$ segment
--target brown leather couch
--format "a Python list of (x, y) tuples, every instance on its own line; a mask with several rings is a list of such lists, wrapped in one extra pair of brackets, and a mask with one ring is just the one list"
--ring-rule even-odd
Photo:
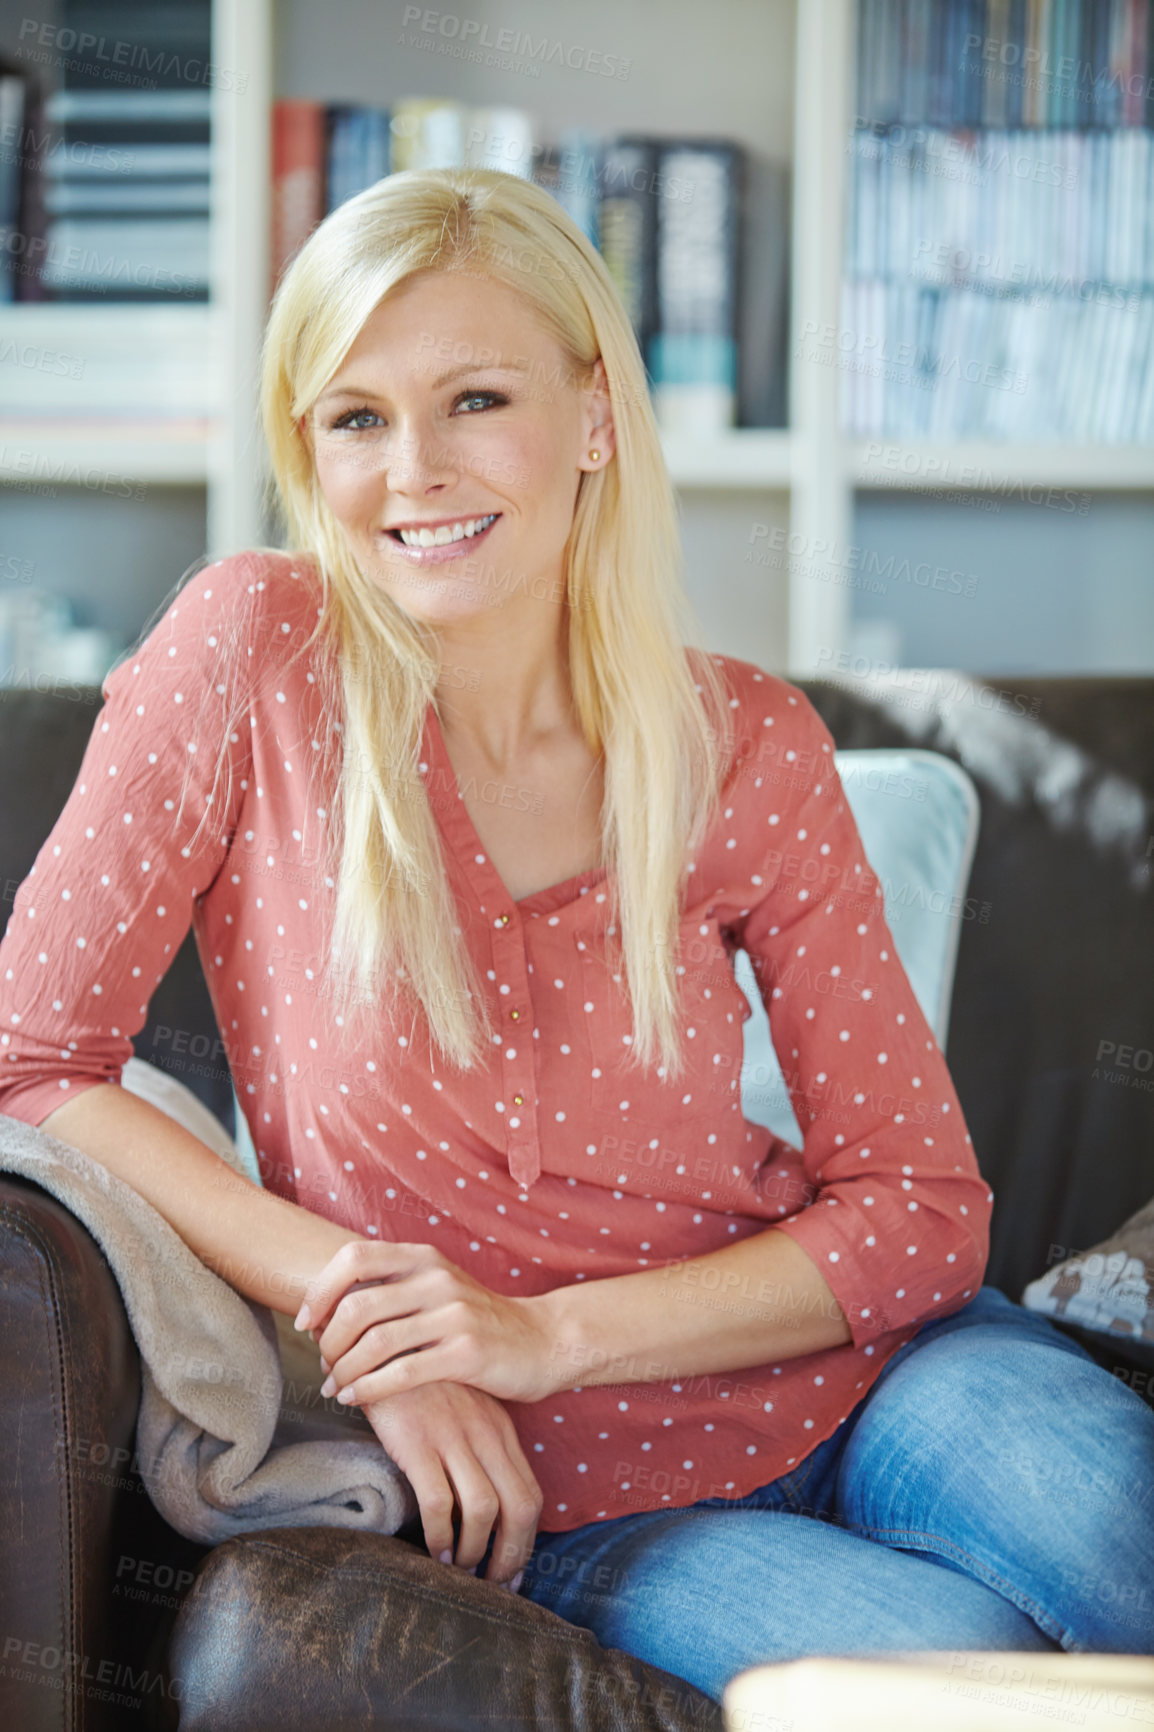
[[(581, 1732), (721, 1730), (720, 1707), (682, 1680), (610, 1649), (547, 1610), (431, 1561), (416, 1524), (393, 1538), (320, 1528), (261, 1531), (209, 1550), (175, 1534), (151, 1505), (132, 1461), (140, 1366), (118, 1290), (102, 1252), (72, 1215), (36, 1185), (0, 1175), (0, 1724), (17, 1732), (114, 1732), (153, 1727), (196, 1732), (342, 1732), (347, 1728)], [(973, 679), (932, 700), (802, 679), (841, 748), (916, 744), (957, 757), (978, 784), (983, 818), (958, 956), (947, 1056), (979, 1158), (996, 1195), (987, 1281), (1013, 1297), (1056, 1260), (1101, 1241), (1150, 1196), (1154, 1093), (1093, 1075), (1102, 1041), (1145, 1051), (1154, 1045), (1154, 821), (1154, 678)], [(96, 688), (0, 692), (0, 924), (68, 796), (101, 702)], [(165, 1030), (187, 1030), (192, 1051), (210, 1049), (218, 1034), (191, 935), (156, 993), (135, 1050), (152, 1064), (171, 1067), (232, 1128), (231, 1080), (225, 1065), (185, 1069)], [(1106, 1366), (1154, 1402), (1154, 1364), (1072, 1328)]]

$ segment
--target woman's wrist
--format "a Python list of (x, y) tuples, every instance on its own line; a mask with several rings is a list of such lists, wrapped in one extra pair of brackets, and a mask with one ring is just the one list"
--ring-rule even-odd
[(258, 1224), (249, 1220), (244, 1253), (216, 1252), (201, 1255), (206, 1265), (246, 1297), (295, 1319), (307, 1287), (345, 1244), (367, 1238), (299, 1204), (253, 1185), (252, 1194), (265, 1200), (263, 1231), (253, 1231)]

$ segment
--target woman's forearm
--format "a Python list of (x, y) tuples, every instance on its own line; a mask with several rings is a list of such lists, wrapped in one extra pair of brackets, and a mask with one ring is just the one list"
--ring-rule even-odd
[(522, 1301), (543, 1318), (552, 1346), (549, 1370), (552, 1390), (626, 1382), (661, 1382), (683, 1376), (735, 1371), (845, 1345), (853, 1339), (847, 1317), (814, 1263), (790, 1236), (770, 1228), (717, 1252), (645, 1271), (560, 1287)]
[(126, 1183), (162, 1215), (202, 1262), (245, 1296), (278, 1311), (295, 1316), (307, 1284), (345, 1243), (363, 1237), (268, 1191), (238, 1173), (196, 1137), (155, 1106), (115, 1083), (90, 1087), (52, 1111), (38, 1128), (78, 1149)]

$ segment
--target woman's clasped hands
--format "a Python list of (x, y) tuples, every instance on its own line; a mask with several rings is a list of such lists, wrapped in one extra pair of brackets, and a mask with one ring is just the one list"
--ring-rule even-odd
[(361, 1408), (389, 1455), (410, 1481), (418, 1502), (429, 1556), (475, 1571), (492, 1541), (487, 1580), (517, 1590), (532, 1551), (543, 1502), (540, 1489), (503, 1402), (540, 1400), (555, 1389), (548, 1376), (550, 1340), (532, 1300), (495, 1294), (427, 1244), (361, 1242), (347, 1242), (307, 1286), (295, 1324), (314, 1336), (327, 1377), (321, 1392)]
[(307, 1287), (294, 1325), (314, 1335), (328, 1376), (321, 1393), (361, 1407), (434, 1381), (457, 1381), (506, 1401), (535, 1402), (556, 1390), (548, 1374), (552, 1343), (532, 1299), (497, 1294), (427, 1244), (355, 1241), (345, 1244)]

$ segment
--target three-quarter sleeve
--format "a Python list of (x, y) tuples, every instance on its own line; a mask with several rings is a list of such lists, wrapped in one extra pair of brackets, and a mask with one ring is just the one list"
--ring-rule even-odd
[(244, 695), (256, 665), (249, 626), (254, 578), (244, 555), (202, 570), (186, 583), (141, 644), (114, 667), (102, 683), (103, 700), (70, 797), (16, 895), (0, 953), (0, 1112), (38, 1126), (61, 1101), (100, 1083), (119, 1081), (135, 1035), (146, 1021), (150, 996), (166, 973), (189, 929), (196, 899), (208, 888), (227, 857), (251, 750)]
[(803, 1159), (812, 1201), (776, 1225), (808, 1252), (845, 1313), (855, 1347), (961, 1307), (980, 1286), (988, 1259), (992, 1193), (980, 1172), (949, 1071), (900, 961), (885, 916), (883, 887), (872, 871), (833, 760), (834, 740), (804, 693), (782, 680), (771, 723), (776, 775), (765, 776), (750, 803), (765, 893), (738, 925), (734, 936), (750, 956), (804, 1144)]

